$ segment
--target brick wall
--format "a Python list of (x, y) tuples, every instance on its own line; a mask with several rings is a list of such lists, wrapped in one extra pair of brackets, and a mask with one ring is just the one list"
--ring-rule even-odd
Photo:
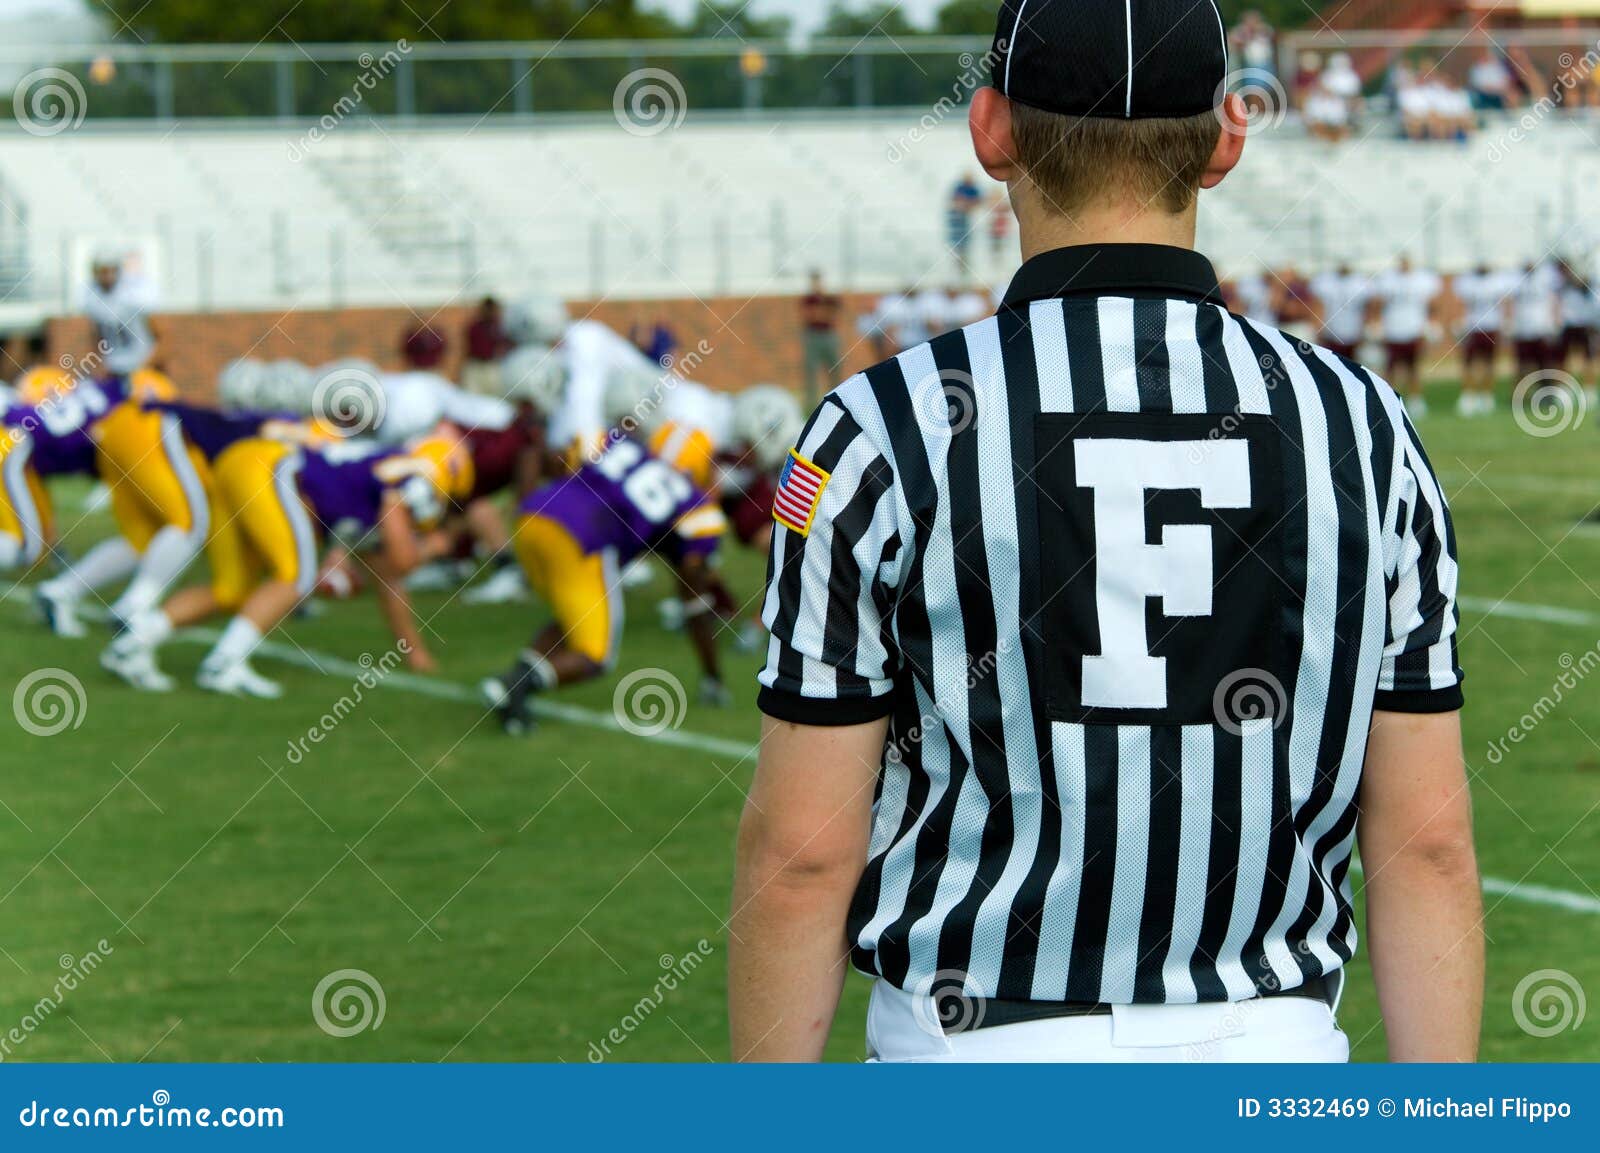
[[(232, 359), (246, 355), (259, 359), (294, 358), (312, 366), (346, 355), (370, 358), (389, 368), (399, 367), (403, 334), (424, 317), (448, 338), (452, 348), (445, 370), (453, 373), (471, 308), (463, 305), (434, 312), (372, 308), (270, 312), (174, 313), (157, 317), (165, 369), (187, 394), (205, 396), (214, 385), (220, 367)], [(714, 388), (733, 389), (764, 381), (799, 387), (802, 377), (798, 299), (790, 296), (699, 300), (578, 302), (572, 307), (574, 316), (592, 316), (626, 335), (634, 324), (644, 326), (663, 319), (677, 335), (682, 353), (687, 355), (704, 341), (709, 351), (684, 375)], [(849, 296), (840, 331), (846, 361), (837, 375), (839, 380), (872, 364), (871, 348), (857, 341), (855, 319), (872, 304), (873, 297)], [(49, 322), (50, 357), (81, 356), (93, 347), (89, 326), (81, 317), (67, 317)], [(17, 375), (17, 362), (3, 366), (7, 380)], [(22, 349), (14, 344), (7, 357), (20, 363)]]

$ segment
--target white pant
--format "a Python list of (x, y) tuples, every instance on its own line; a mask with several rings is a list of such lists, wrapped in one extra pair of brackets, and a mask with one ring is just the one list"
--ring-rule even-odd
[(875, 984), (868, 1011), (867, 1042), (869, 1060), (885, 1062), (1085, 1062), (1108, 1063), (1186, 1062), (1348, 1062), (1349, 1040), (1337, 1026), (1334, 1011), (1318, 999), (1285, 996), (1228, 1004), (1114, 1006), (1110, 1015), (1051, 1019), (1000, 1026), (947, 1035), (938, 1027), (938, 1015), (930, 997), (908, 993), (880, 980)]

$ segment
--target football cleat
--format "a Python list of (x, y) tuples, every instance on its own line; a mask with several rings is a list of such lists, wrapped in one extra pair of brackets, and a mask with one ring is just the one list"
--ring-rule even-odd
[(498, 714), (502, 728), (508, 735), (520, 737), (528, 735), (538, 726), (531, 705), (531, 694), (525, 686), (527, 679), (524, 673), (519, 683), (513, 681), (511, 677), (490, 677), (481, 682), (479, 687), (480, 695), (485, 707)]
[(65, 638), (76, 639), (88, 636), (87, 628), (78, 617), (75, 602), (46, 585), (41, 585), (35, 591), (35, 604), (46, 626), (56, 635)]
[(281, 685), (259, 674), (247, 662), (241, 661), (225, 666), (202, 666), (197, 676), (196, 684), (204, 690), (232, 696), (249, 697), (265, 700), (276, 700), (284, 696)]
[(176, 688), (176, 681), (159, 670), (153, 650), (135, 642), (125, 633), (101, 652), (99, 659), (102, 668), (139, 691), (168, 694)]
[(462, 602), (469, 605), (495, 605), (512, 603), (524, 600), (528, 591), (526, 583), (520, 570), (512, 565), (500, 569), (491, 576), (462, 595)]

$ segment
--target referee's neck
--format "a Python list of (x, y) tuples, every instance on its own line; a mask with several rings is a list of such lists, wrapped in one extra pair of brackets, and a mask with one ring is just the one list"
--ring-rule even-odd
[(1087, 205), (1069, 215), (1034, 205), (1016, 205), (1022, 254), (1025, 260), (1046, 252), (1066, 247), (1097, 244), (1153, 244), (1193, 249), (1196, 241), (1196, 206), (1194, 202), (1182, 213), (1170, 213), (1133, 201)]

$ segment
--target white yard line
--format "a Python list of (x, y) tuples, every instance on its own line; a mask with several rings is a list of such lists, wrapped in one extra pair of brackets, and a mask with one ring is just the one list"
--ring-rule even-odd
[[(633, 736), (649, 743), (742, 760), (755, 757), (755, 745), (704, 734), (671, 729), (655, 732), (632, 733), (622, 727), (614, 715), (545, 699), (535, 703), (540, 716), (573, 725)], [(1483, 891), (1517, 902), (1585, 914), (1600, 915), (1600, 901), (1587, 894), (1484, 876)], [(1476, 598), (1462, 598), (1461, 605), (1469, 611), (1552, 624), (1577, 625), (1600, 624), (1600, 614)], [(300, 668), (356, 679), (375, 677), (374, 668), (316, 651), (265, 641), (257, 651), (262, 655)], [(480, 706), (478, 693), (468, 685), (396, 671), (379, 677), (377, 685), (414, 695)], [(220, 634), (211, 629), (188, 629), (173, 638), (182, 643), (210, 646)], [(1359, 872), (1359, 864), (1352, 866), (1352, 872)], [(3, 597), (16, 603), (21, 598)]]

